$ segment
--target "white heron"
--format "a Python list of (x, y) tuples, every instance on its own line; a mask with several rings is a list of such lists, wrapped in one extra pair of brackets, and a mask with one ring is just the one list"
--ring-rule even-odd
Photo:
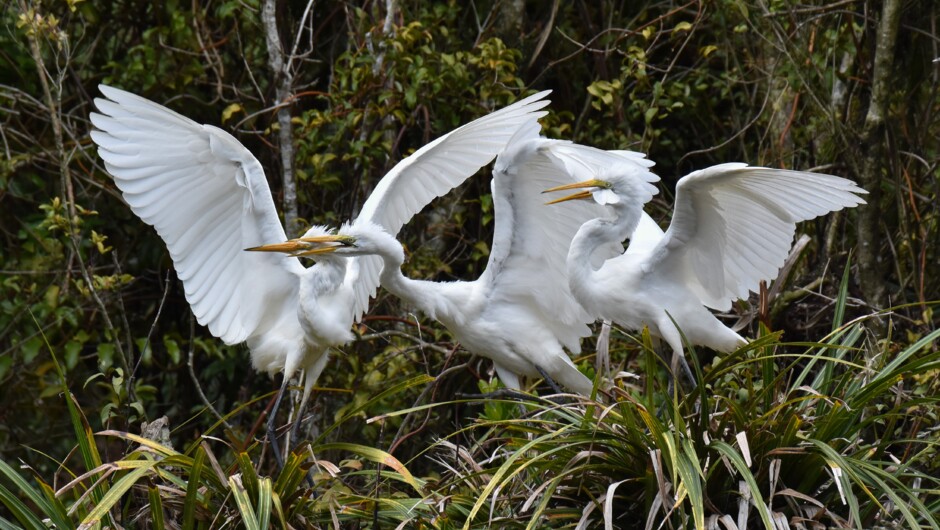
[(569, 285), (574, 297), (595, 317), (611, 320), (628, 329), (649, 328), (651, 334), (664, 340), (673, 351), (672, 371), (684, 360), (682, 335), (692, 345), (702, 345), (725, 353), (746, 344), (745, 339), (718, 320), (706, 307), (727, 312), (732, 302), (758, 289), (760, 281), (772, 279), (784, 262), (793, 239), (797, 223), (866, 202), (857, 195), (867, 192), (848, 179), (823, 174), (749, 166), (742, 163), (727, 163), (691, 173), (677, 182), (673, 218), (664, 236), (648, 240), (641, 248), (606, 261), (599, 268), (591, 265), (599, 249), (613, 241), (623, 241), (640, 223), (643, 205), (658, 191), (639, 171), (580, 173), (589, 180), (554, 187), (544, 191), (585, 190), (549, 203), (566, 203), (573, 199), (590, 199), (613, 210), (615, 219), (590, 219), (575, 234), (566, 260)]
[[(620, 164), (627, 160), (641, 167), (652, 165), (641, 154), (624, 151), (604, 151), (568, 142), (541, 138), (537, 123), (525, 125), (495, 161), (492, 191), (495, 218), (494, 236), (487, 266), (481, 276), (473, 281), (436, 282), (407, 278), (401, 271), (405, 253), (396, 239), (378, 227), (358, 224), (342, 228), (333, 239), (340, 244), (326, 250), (324, 240), (300, 238), (288, 244), (349, 256), (378, 255), (385, 261), (380, 282), (388, 291), (445, 325), (467, 351), (492, 359), (498, 376), (508, 388), (520, 390), (520, 376), (545, 376), (574, 392), (590, 396), (593, 382), (580, 372), (563, 349), (579, 354), (581, 338), (591, 334), (588, 324), (594, 320), (577, 302), (567, 287), (565, 260), (572, 237), (584, 221), (606, 213), (604, 207), (586, 202), (572, 203), (550, 211), (542, 206), (541, 189), (570, 181), (570, 173)], [(618, 255), (624, 248), (616, 241), (599, 250), (597, 260)]]
[[(106, 167), (134, 213), (154, 227), (165, 242), (196, 319), (226, 344), (247, 343), (254, 368), (272, 374), (283, 371), (283, 384), (268, 423), (268, 434), (279, 460), (274, 430), (276, 408), (292, 375), (303, 369), (303, 405), (327, 362), (329, 348), (352, 341), (351, 325), (361, 318), (378, 285), (382, 261), (372, 256), (353, 259), (328, 253), (294, 252), (290, 255), (248, 252), (242, 250), (286, 239), (260, 162), (230, 134), (212, 125), (201, 125), (148, 99), (101, 84), (104, 97), (94, 100), (100, 113), (92, 113), (92, 138)], [(464, 181), (496, 156), (519, 129), (544, 115), (546, 90), (469, 123), (433, 141), (397, 164), (377, 185), (352, 225), (397, 234), (402, 225), (431, 201)], [(309, 241), (328, 235), (327, 228), (314, 226), (304, 235)], [(318, 261), (306, 269), (297, 257), (307, 255)]]

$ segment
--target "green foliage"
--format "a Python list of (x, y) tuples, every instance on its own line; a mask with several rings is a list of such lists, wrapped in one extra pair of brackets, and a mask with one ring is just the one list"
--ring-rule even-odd
[[(772, 519), (813, 519), (834, 527), (904, 526), (936, 528), (940, 523), (935, 507), (937, 502), (936, 434), (930, 430), (940, 398), (917, 396), (906, 382), (940, 368), (940, 354), (931, 347), (940, 337), (938, 330), (893, 357), (884, 355), (877, 344), (858, 344), (864, 335), (863, 322), (852, 322), (819, 344), (808, 346), (781, 343), (771, 334), (706, 366), (695, 391), (657, 405), (648, 401), (644, 389), (621, 385), (612, 388), (612, 400), (539, 401), (523, 419), (486, 419), (470, 427), (474, 441), (466, 449), (471, 467), (451, 461), (453, 488), (466, 491), (461, 498), (472, 526), (517, 521), (536, 528), (550, 520), (553, 527), (614, 525), (628, 529), (663, 525), (704, 528), (706, 519), (726, 517), (741, 524), (741, 509), (754, 521), (754, 527), (776, 528)], [(643, 377), (645, 386), (666, 387), (663, 378)], [(769, 375), (769, 385), (755, 385)]]

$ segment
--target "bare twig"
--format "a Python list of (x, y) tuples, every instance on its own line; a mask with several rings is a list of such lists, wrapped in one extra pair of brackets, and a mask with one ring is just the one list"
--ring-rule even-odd
[(367, 341), (377, 339), (382, 339), (390, 337), (398, 337), (407, 339), (415, 343), (417, 347), (430, 349), (439, 353), (446, 354), (450, 353), (450, 349), (439, 346), (435, 344), (426, 342), (420, 338), (397, 330), (387, 330), (360, 336), (355, 341)]
[(191, 379), (198, 394), (203, 403), (207, 408), (224, 426), (228, 430), (234, 432), (234, 429), (227, 421), (217, 410), (207, 398), (202, 389), (198, 379), (195, 374), (193, 361), (194, 353), (195, 319), (191, 314), (190, 323), (190, 333), (187, 366)]

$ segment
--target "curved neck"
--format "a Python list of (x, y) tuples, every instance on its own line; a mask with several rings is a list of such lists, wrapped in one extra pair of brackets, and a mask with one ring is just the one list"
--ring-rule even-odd
[(638, 225), (642, 212), (641, 208), (622, 208), (615, 208), (616, 217), (612, 219), (597, 218), (583, 223), (572, 240), (566, 260), (569, 286), (576, 299), (592, 313), (589, 302), (591, 298), (586, 291), (594, 284), (594, 280), (597, 270), (592, 264), (593, 254), (604, 244), (619, 244), (631, 236)]
[(615, 209), (616, 217), (612, 219), (598, 218), (583, 223), (572, 240), (567, 258), (567, 265), (570, 272), (572, 268), (578, 269), (586, 266), (592, 273), (591, 260), (594, 253), (601, 245), (613, 243), (619, 244), (631, 237), (638, 225), (642, 214), (642, 208), (619, 207)]
[(596, 271), (592, 264), (593, 255), (600, 245), (616, 240), (616, 233), (613, 221), (602, 219), (593, 219), (582, 224), (571, 242), (566, 260), (566, 265), (570, 284), (577, 279), (585, 279), (591, 277)]
[(380, 277), (381, 284), (390, 292), (415, 308), (433, 318), (448, 318), (455, 313), (458, 297), (454, 298), (449, 295), (454, 284), (407, 278), (400, 269), (404, 262), (404, 252), (399, 242), (385, 233), (377, 242), (377, 255), (382, 259), (384, 264)]

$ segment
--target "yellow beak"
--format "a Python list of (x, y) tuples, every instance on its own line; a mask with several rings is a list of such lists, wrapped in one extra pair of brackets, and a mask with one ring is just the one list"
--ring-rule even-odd
[[(586, 180), (586, 181), (554, 187), (543, 191), (543, 193), (585, 188), (608, 188), (611, 186), (608, 182), (596, 179)], [(582, 199), (586, 199), (590, 198), (592, 194), (592, 190), (585, 190), (557, 199), (547, 202), (546, 205), (555, 204), (572, 200)]]
[[(337, 235), (325, 235), (321, 236), (304, 237), (295, 239), (284, 242), (248, 248), (244, 249), (247, 251), (266, 252), (277, 252), (286, 253), (296, 257), (330, 253), (343, 246), (351, 243), (351, 238), (347, 236)], [(325, 243), (340, 243), (340, 245), (332, 245), (318, 246)]]

